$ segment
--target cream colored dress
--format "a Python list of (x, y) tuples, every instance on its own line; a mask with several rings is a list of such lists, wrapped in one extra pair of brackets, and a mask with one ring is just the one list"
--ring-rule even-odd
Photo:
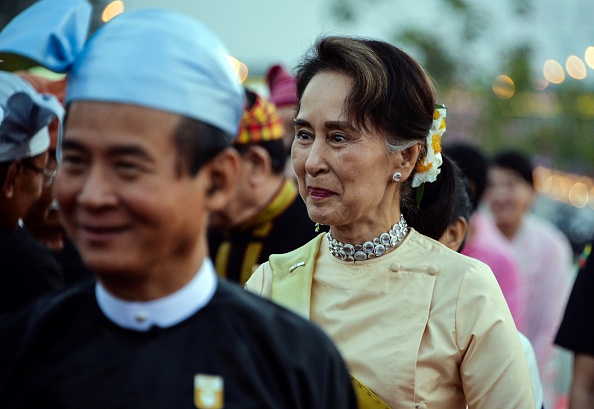
[(272, 256), (269, 261), (258, 268), (246, 285), (248, 289), (283, 304), (319, 324), (337, 344), (352, 374), (394, 409), (431, 408), (439, 409), (476, 408), (535, 408), (529, 372), (515, 325), (495, 277), (485, 264), (461, 255), (412, 230), (398, 248), (382, 257), (361, 262), (343, 262), (330, 255), (325, 233), (303, 247), (285, 255)]

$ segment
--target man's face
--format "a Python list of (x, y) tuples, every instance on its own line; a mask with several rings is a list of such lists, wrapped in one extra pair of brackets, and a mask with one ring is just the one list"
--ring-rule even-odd
[[(262, 207), (263, 200), (257, 189), (258, 185), (253, 183), (253, 179), (262, 178), (263, 172), (261, 166), (257, 166), (263, 162), (253, 159), (256, 157), (262, 157), (262, 152), (264, 148), (251, 146), (247, 151), (240, 155), (238, 179), (237, 185), (227, 205), (219, 211), (211, 213), (209, 221), (209, 227), (220, 232), (226, 232), (241, 225), (258, 212)], [(261, 155), (255, 154), (255, 150), (259, 151)], [(264, 201), (269, 200), (266, 197)]]
[(31, 166), (23, 166), (21, 175), (17, 180), (17, 199), (19, 212), (19, 216), (22, 217), (27, 214), (27, 213), (40, 197), (42, 193), (44, 178), (41, 169), (45, 169), (47, 167), (49, 156), (47, 151), (30, 159), (28, 159)]
[(206, 217), (204, 201), (209, 182), (201, 171), (194, 178), (176, 168), (177, 153), (173, 134), (180, 120), (178, 115), (131, 105), (85, 101), (72, 103), (69, 109), (63, 145), (63, 161), (55, 182), (55, 191), (64, 225), (80, 252), (85, 263), (102, 278), (121, 280), (147, 280), (156, 275), (165, 276), (191, 268), (196, 272), (206, 251), (204, 240)]
[[(48, 186), (44, 186), (40, 197), (23, 219), (27, 230), (38, 240), (54, 250), (58, 251), (63, 248), (65, 233), (64, 229), (58, 215), (57, 206), (53, 205), (54, 198), (53, 185)], [(49, 155), (49, 159), (46, 168), (50, 170), (54, 170), (58, 168), (56, 157), (56, 153), (58, 136), (58, 120), (56, 119), (49, 127), (50, 138)]]

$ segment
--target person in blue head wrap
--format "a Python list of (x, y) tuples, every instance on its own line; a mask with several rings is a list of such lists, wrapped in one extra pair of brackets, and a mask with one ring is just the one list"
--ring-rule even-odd
[(0, 50), (5, 60), (14, 55), (29, 58), (54, 71), (67, 73), (66, 97), (67, 115), (59, 153), (60, 165), (54, 188), (64, 224), (87, 266), (95, 273), (97, 281), (80, 285), (43, 300), (22, 313), (0, 322), (0, 408), (52, 407), (57, 408), (356, 408), (350, 377), (336, 348), (320, 329), (293, 314), (217, 278), (208, 254), (206, 231), (209, 214), (223, 208), (234, 190), (238, 169), (238, 154), (229, 146), (237, 132), (243, 105), (243, 94), (220, 40), (199, 22), (169, 10), (141, 9), (122, 13), (86, 38), (91, 14), (90, 4), (82, 0), (42, 0), (25, 10), (0, 33)]
[(57, 99), (50, 95), (37, 93), (26, 81), (11, 73), (0, 72), (0, 246), (0, 315), (15, 312), (43, 294), (61, 288), (62, 282), (61, 272), (50, 251), (42, 246), (21, 227), (20, 221), (40, 197), (44, 186), (49, 187), (52, 183), (56, 171), (48, 166), (50, 140), (48, 125), (57, 118), (61, 121), (63, 114), (63, 109)]

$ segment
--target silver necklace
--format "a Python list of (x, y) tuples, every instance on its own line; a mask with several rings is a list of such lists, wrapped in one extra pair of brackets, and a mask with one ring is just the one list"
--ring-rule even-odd
[(408, 232), (408, 226), (402, 214), (401, 213), (400, 221), (393, 225), (392, 229), (386, 233), (382, 233), (379, 237), (361, 244), (357, 244), (353, 245), (348, 243), (344, 244), (333, 238), (330, 232), (326, 233), (329, 245), (329, 249), (332, 255), (337, 258), (344, 261), (361, 261), (381, 256), (404, 239)]

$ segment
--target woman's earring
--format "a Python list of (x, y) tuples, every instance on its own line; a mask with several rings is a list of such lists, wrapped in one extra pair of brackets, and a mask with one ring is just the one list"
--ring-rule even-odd
[(392, 177), (393, 181), (398, 182), (400, 182), (401, 181), (403, 176), (402, 175), (400, 172), (395, 172)]

